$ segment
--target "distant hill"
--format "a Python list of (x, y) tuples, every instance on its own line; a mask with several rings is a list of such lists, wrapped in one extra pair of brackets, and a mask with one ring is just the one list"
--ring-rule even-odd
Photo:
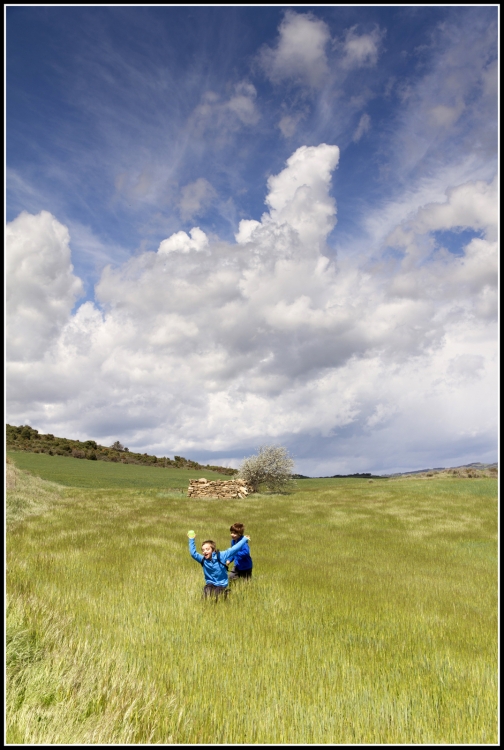
[(81, 459), (117, 462), (163, 468), (171, 468), (204, 469), (214, 471), (232, 476), (236, 474), (238, 470), (232, 468), (210, 465), (203, 465), (181, 456), (176, 456), (172, 459), (168, 457), (157, 457), (146, 453), (142, 454), (131, 452), (118, 441), (112, 446), (108, 447), (100, 445), (93, 440), (81, 441), (58, 437), (51, 434), (41, 434), (29, 425), (13, 426), (6, 424), (6, 446), (7, 450), (49, 454)]
[(398, 478), (411, 476), (426, 477), (430, 477), (441, 474), (453, 476), (470, 477), (487, 476), (494, 477), (498, 475), (498, 463), (488, 464), (477, 462), (461, 466), (447, 468), (443, 467), (439, 467), (431, 469), (424, 469), (400, 473), (376, 475), (368, 473), (339, 474), (321, 477), (309, 477), (299, 474), (293, 475), (294, 478), (301, 479), (317, 478), (318, 479), (343, 478), (376, 479)]
[(374, 475), (370, 473), (356, 473), (352, 474), (338, 474), (329, 476), (319, 477), (309, 477), (304, 475), (298, 474), (292, 475), (294, 479), (306, 479), (315, 478), (319, 479), (342, 478), (364, 478), (368, 479), (371, 478), (376, 479), (387, 478), (386, 476), (380, 475)]
[(341, 474), (333, 475), (330, 477), (324, 477), (327, 478), (352, 478), (381, 479), (387, 477), (383, 475), (376, 475), (369, 473), (354, 473), (352, 474), (343, 475)]
[(496, 475), (498, 472), (498, 463), (489, 463), (474, 462), (469, 464), (449, 468), (441, 467), (391, 474), (387, 476), (392, 477), (396, 477), (418, 475), (447, 474), (452, 475), (457, 475), (461, 476), (474, 474), (475, 476), (482, 475)]

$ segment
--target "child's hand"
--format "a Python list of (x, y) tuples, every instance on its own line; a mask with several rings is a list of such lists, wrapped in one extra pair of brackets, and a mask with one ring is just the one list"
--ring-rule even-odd
[(251, 536), (245, 535), (245, 537), (249, 542), (251, 538), (249, 537)]
[(194, 531), (193, 530), (189, 530), (187, 533), (187, 536), (192, 539), (194, 539), (196, 535)]

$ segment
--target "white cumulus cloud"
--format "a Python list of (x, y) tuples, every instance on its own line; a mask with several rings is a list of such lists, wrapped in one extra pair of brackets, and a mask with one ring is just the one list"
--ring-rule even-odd
[[(496, 426), (494, 398), (496, 383), (495, 309), (497, 249), (493, 237), (496, 203), (492, 185), (475, 183), (451, 190), (444, 203), (422, 206), (390, 234), (402, 257), (392, 261), (363, 251), (332, 257), (325, 243), (336, 222), (336, 205), (331, 193), (331, 178), (340, 157), (335, 145), (302, 146), (289, 157), (283, 170), (269, 178), (265, 213), (240, 222), (235, 244), (210, 238), (199, 228), (177, 232), (161, 242), (157, 252), (143, 252), (119, 266), (105, 268), (95, 290), (95, 300), (72, 310), (81, 282), (73, 276), (67, 230), (50, 215), (22, 215), (8, 226), (12, 237), (8, 268), (13, 294), (8, 320), (16, 341), (8, 362), (9, 420), (15, 424), (28, 423), (56, 434), (91, 437), (107, 444), (118, 437), (134, 448), (166, 455), (175, 452), (228, 451), (238, 446), (254, 448), (264, 440), (289, 440), (301, 452), (308, 441), (329, 441), (346, 430), (341, 460), (324, 456), (310, 469), (321, 472), (332, 461), (333, 472), (374, 468), (357, 463), (365, 447), (382, 461), (381, 470), (421, 457), (421, 445), (431, 440), (460, 454), (473, 433), (487, 445)], [(481, 229), (484, 238), (473, 237), (460, 256), (434, 249), (428, 238), (435, 229), (458, 226), (462, 216), (467, 225)], [(32, 360), (28, 363), (18, 353), (24, 347)], [(471, 404), (479, 393), (478, 410)]]
[(190, 230), (189, 235), (183, 231), (179, 231), (160, 243), (158, 250), (159, 255), (166, 255), (169, 253), (188, 253), (192, 251), (203, 251), (208, 245), (208, 239), (205, 233), (199, 227), (195, 227)]
[(48, 350), (61, 328), (65, 324), (76, 301), (83, 293), (82, 281), (74, 275), (69, 244), (70, 239), (68, 229), (60, 223), (47, 211), (42, 211), (37, 216), (23, 212), (6, 227), (5, 271), (6, 279), (7, 347), (9, 360), (28, 361), (42, 357)]
[(275, 83), (290, 80), (303, 85), (316, 88), (322, 84), (328, 72), (328, 63), (326, 53), (326, 46), (330, 39), (330, 32), (326, 23), (308, 13), (295, 13), (288, 10), (279, 28), (279, 38), (275, 48), (265, 47), (262, 51), (260, 58), (261, 64), (268, 77)]
[(413, 223), (414, 229), (419, 232), (466, 227), (484, 231), (488, 239), (493, 240), (497, 239), (498, 214), (497, 177), (490, 183), (480, 180), (466, 183), (449, 190), (447, 194), (447, 199), (445, 203), (428, 204), (419, 211)]

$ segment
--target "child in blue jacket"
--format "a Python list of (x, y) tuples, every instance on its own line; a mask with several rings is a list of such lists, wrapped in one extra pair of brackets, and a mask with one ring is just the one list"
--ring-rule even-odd
[[(244, 544), (239, 549), (234, 559), (234, 569), (229, 574), (229, 581), (233, 580), (237, 578), (251, 578), (253, 565), (248, 544)], [(248, 540), (249, 537), (244, 536), (244, 525), (241, 523), (235, 523), (230, 527), (232, 548), (235, 549), (242, 543), (243, 539)], [(231, 563), (225, 563), (228, 565)]]
[(228, 576), (226, 563), (235, 558), (236, 554), (250, 541), (250, 537), (243, 537), (241, 541), (235, 544), (230, 548), (223, 552), (217, 550), (215, 542), (211, 540), (207, 540), (202, 543), (202, 555), (196, 551), (195, 536), (194, 531), (188, 532), (189, 542), (189, 551), (192, 557), (202, 565), (206, 584), (203, 590), (204, 599), (211, 595), (217, 597), (223, 593), (225, 599), (228, 592)]

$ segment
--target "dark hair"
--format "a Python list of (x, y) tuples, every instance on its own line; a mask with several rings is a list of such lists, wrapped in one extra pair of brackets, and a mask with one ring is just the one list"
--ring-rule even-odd
[(243, 524), (241, 523), (234, 523), (230, 528), (230, 532), (232, 533), (236, 533), (242, 536), (245, 528)]
[(212, 551), (215, 552), (216, 552), (216, 543), (212, 540), (207, 540), (203, 542), (202, 542), (201, 546), (205, 545), (206, 544), (210, 545), (212, 547)]

